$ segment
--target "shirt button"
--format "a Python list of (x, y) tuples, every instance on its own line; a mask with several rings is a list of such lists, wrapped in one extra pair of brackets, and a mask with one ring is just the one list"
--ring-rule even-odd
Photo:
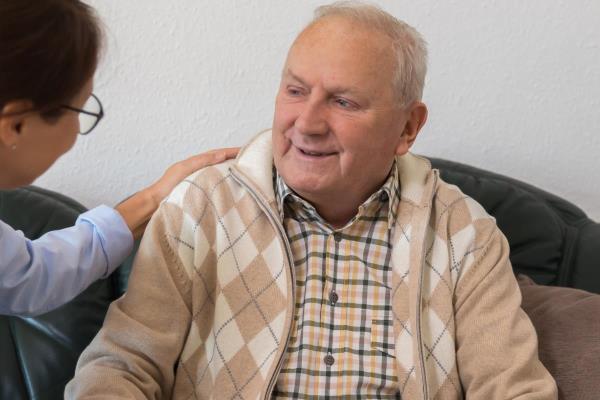
[(384, 202), (388, 200), (388, 196), (387, 192), (382, 192), (380, 195), (380, 201)]
[(335, 361), (334, 357), (330, 354), (327, 354), (324, 359), (324, 361), (327, 366), (331, 366), (333, 365)]
[(334, 305), (338, 302), (339, 298), (338, 294), (334, 291), (332, 290), (329, 294), (329, 299), (332, 305)]
[(336, 232), (335, 234), (334, 232), (334, 239), (336, 242), (340, 242), (342, 239), (342, 234), (340, 232)]

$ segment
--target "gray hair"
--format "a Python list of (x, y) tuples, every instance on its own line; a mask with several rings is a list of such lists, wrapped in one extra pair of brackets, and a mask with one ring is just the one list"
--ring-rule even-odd
[(313, 20), (309, 23), (309, 27), (322, 20), (329, 17), (341, 17), (351, 19), (362, 25), (368, 29), (372, 29), (385, 35), (391, 39), (397, 62), (397, 67), (393, 83), (400, 102), (405, 105), (422, 99), (425, 78), (427, 70), (427, 45), (421, 34), (408, 24), (396, 18), (375, 5), (357, 1), (339, 1), (329, 5), (321, 6), (315, 10)]

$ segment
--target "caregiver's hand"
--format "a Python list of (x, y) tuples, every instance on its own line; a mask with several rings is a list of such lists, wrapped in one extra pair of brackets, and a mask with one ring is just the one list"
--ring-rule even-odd
[(124, 219), (132, 232), (134, 239), (139, 239), (142, 235), (149, 220), (158, 207), (160, 203), (175, 187), (179, 183), (188, 176), (199, 169), (222, 162), (228, 159), (234, 158), (237, 154), (240, 148), (225, 148), (209, 151), (189, 158), (174, 164), (168, 168), (163, 176), (156, 182), (125, 200), (115, 207)]

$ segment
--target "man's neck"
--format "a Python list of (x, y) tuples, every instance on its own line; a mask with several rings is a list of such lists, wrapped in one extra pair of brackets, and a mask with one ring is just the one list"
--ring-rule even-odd
[[(322, 205), (319, 205), (314, 202), (311, 202), (319, 214), (329, 225), (335, 229), (338, 229), (343, 227), (357, 215), (359, 206), (362, 202), (350, 204), (343, 204), (337, 199)], [(330, 205), (333, 204), (333, 207)]]
[(338, 192), (330, 194), (324, 194), (320, 196), (305, 196), (299, 193), (300, 196), (314, 206), (320, 216), (330, 225), (335, 229), (342, 228), (357, 215), (359, 208), (369, 197), (383, 186), (387, 177), (366, 190), (356, 193), (344, 193)]

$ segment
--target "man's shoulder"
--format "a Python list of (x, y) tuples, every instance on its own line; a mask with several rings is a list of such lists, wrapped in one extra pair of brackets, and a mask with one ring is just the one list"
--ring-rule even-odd
[(187, 177), (179, 183), (167, 197), (163, 203), (174, 205), (181, 209), (185, 209), (195, 204), (204, 203), (218, 193), (224, 190), (231, 190), (231, 186), (233, 182), (231, 178), (230, 167), (235, 160), (227, 160), (227, 161), (200, 169)]
[(439, 178), (434, 197), (434, 203), (433, 205), (435, 212), (440, 218), (445, 219), (454, 217), (454, 219), (460, 218), (465, 223), (474, 223), (477, 221), (488, 221), (495, 224), (495, 219), (475, 200), (466, 194), (457, 186), (446, 182), (440, 177)]
[(228, 160), (200, 169), (186, 178), (182, 183), (188, 183), (195, 186), (214, 188), (214, 186), (220, 184), (230, 176), (230, 167), (237, 160), (233, 159), (234, 160)]
[(479, 251), (488, 247), (493, 239), (499, 245), (503, 238), (494, 218), (474, 199), (462, 192), (460, 188), (444, 181), (440, 178), (437, 185), (433, 201), (430, 226), (455, 255), (464, 255), (467, 261), (473, 259)]

